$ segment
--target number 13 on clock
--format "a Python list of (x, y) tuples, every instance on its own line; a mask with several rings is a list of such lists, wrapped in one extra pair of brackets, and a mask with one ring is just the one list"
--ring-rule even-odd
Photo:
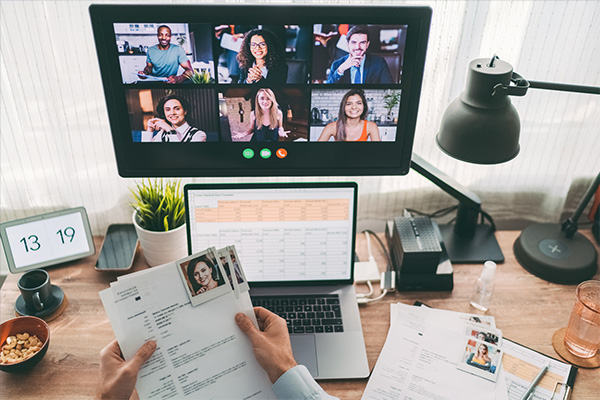
[(40, 268), (84, 257), (95, 253), (95, 250), (86, 213), (83, 207), (44, 214), (13, 221), (2, 223), (0, 231), (10, 270), (14, 273), (21, 272), (33, 268)]

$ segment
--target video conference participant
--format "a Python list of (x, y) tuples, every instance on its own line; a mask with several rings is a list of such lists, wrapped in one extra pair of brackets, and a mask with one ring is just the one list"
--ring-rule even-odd
[(250, 142), (278, 142), (280, 137), (285, 138), (289, 132), (284, 130), (283, 125), (283, 114), (279, 107), (275, 94), (271, 89), (266, 88), (262, 88), (257, 91), (255, 98), (255, 107), (250, 116), (250, 128), (245, 132), (244, 136), (248, 135), (252, 135)]
[[(157, 30), (158, 44), (148, 48), (147, 56), (146, 60), (147, 64), (145, 68), (138, 73), (159, 77), (166, 77), (169, 83), (180, 83), (186, 80), (188, 76), (193, 75), (193, 68), (183, 49), (179, 46), (175, 44), (171, 44), (171, 29), (166, 25), (160, 25)], [(183, 75), (176, 75), (180, 65), (184, 70)], [(145, 79), (143, 76), (139, 78)]]
[[(231, 35), (231, 40), (235, 42), (242, 41), (246, 32), (256, 27), (251, 25), (221, 25), (215, 28), (215, 37), (220, 41), (225, 33)], [(239, 81), (239, 66), (237, 60), (237, 53), (239, 52), (224, 48), (224, 55), (228, 69), (231, 82), (236, 83)]]
[(246, 34), (237, 57), (240, 70), (240, 76), (239, 83), (246, 83), (250, 84), (259, 83), (286, 83), (287, 79), (288, 70), (283, 49), (274, 35), (269, 31), (265, 29), (253, 29)]
[[(272, 389), (277, 399), (316, 400), (332, 400), (336, 399), (325, 392), (316, 382), (305, 367), (297, 364), (293, 356), (286, 321), (275, 314), (261, 307), (255, 307), (254, 311), (258, 321), (260, 330), (256, 328), (250, 319), (241, 312), (235, 316), (236, 322), (243, 333), (250, 339), (256, 359), (261, 366), (267, 373), (269, 378), (273, 384)], [(97, 390), (97, 397), (101, 399), (129, 399), (133, 393), (139, 371), (141, 367), (152, 355), (156, 349), (156, 341), (147, 341), (128, 362), (123, 359), (118, 341), (114, 340), (100, 351), (100, 380)]]
[(371, 141), (381, 141), (379, 130), (375, 123), (365, 119), (368, 114), (368, 104), (363, 90), (359, 89), (350, 89), (343, 97), (340, 104), (337, 121), (332, 122), (326, 125), (317, 141), (329, 141), (332, 137), (338, 142), (366, 141), (370, 138)]
[(189, 124), (186, 119), (190, 106), (188, 102), (182, 97), (173, 94), (165, 96), (159, 100), (156, 110), (159, 118), (152, 118), (148, 121), (147, 130), (142, 133), (142, 142), (204, 142), (208, 139), (205, 132)]
[(334, 61), (331, 66), (329, 76), (326, 83), (331, 84), (337, 83), (368, 84), (385, 84), (394, 83), (388, 66), (385, 60), (381, 57), (366, 53), (370, 43), (369, 31), (366, 26), (356, 25), (349, 29), (346, 38), (348, 46), (349, 54)]

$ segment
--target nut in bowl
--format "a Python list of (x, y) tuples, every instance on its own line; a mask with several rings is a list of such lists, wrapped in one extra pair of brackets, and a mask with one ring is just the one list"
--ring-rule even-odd
[(8, 320), (0, 324), (0, 346), (2, 354), (0, 365), (0, 370), (8, 372), (19, 372), (29, 369), (38, 363), (44, 356), (49, 346), (50, 330), (45, 321), (39, 318), (31, 316), (23, 316)]

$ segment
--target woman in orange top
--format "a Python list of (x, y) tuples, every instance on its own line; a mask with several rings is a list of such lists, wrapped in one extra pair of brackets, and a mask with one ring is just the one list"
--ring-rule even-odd
[(367, 141), (368, 137), (372, 141), (381, 141), (380, 135), (377, 125), (373, 122), (365, 120), (368, 113), (368, 105), (363, 90), (359, 89), (350, 89), (343, 97), (339, 107), (338, 120), (326, 125), (317, 141), (329, 141), (332, 137), (337, 141), (345, 141), (349, 142), (356, 141)]
[(490, 363), (491, 361), (490, 357), (488, 355), (488, 348), (485, 344), (481, 343), (478, 347), (476, 352), (471, 359), (471, 362), (479, 364), (483, 366)]

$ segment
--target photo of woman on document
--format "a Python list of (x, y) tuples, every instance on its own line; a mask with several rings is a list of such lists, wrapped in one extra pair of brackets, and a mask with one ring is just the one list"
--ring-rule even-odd
[(187, 272), (189, 281), (192, 285), (192, 289), (195, 295), (203, 293), (216, 288), (224, 283), (224, 279), (213, 261), (208, 256), (204, 255), (190, 261), (187, 267)]
[(470, 354), (467, 360), (468, 365), (473, 365), (483, 369), (489, 369), (491, 364), (491, 360), (488, 354), (489, 350), (486, 344), (480, 343), (477, 348), (476, 352)]

